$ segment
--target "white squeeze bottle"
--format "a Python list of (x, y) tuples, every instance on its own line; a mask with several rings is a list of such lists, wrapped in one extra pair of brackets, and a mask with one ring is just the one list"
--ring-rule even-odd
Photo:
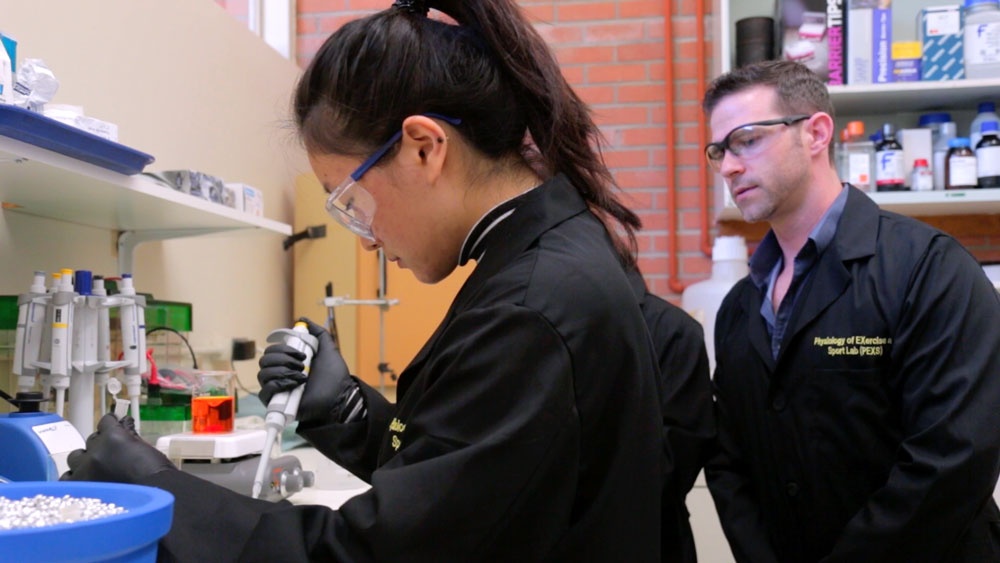
[(702, 324), (710, 365), (710, 370), (714, 373), (715, 361), (714, 336), (716, 315), (723, 299), (736, 282), (746, 276), (749, 272), (746, 240), (739, 236), (719, 236), (714, 241), (712, 255), (712, 273), (710, 279), (692, 284), (682, 292), (681, 308)]
[(1000, 0), (965, 0), (964, 9), (964, 35), (963, 46), (964, 52), (965, 74), (966, 79), (997, 78), (1000, 74)]

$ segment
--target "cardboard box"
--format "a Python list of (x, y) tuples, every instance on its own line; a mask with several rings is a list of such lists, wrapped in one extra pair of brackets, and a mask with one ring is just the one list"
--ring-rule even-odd
[(808, 67), (825, 81), (829, 82), (830, 70), (828, 36), (828, 2), (842, 2), (842, 0), (777, 0), (775, 19), (778, 24), (779, 31), (778, 36), (780, 57), (785, 60), (793, 60), (801, 63)]
[(873, 10), (873, 75), (872, 80), (875, 84), (892, 82), (892, 61), (891, 56), (892, 34), (892, 13), (890, 0), (879, 0)]
[(845, 55), (844, 0), (827, 0), (827, 37), (828, 59), (828, 69), (827, 84), (832, 85), (841, 85), (846, 84), (845, 67)]
[[(236, 203), (235, 208), (253, 216), (263, 217), (263, 197), (262, 192), (258, 189), (249, 185), (240, 183), (227, 183), (226, 186), (232, 189), (236, 192), (233, 197)], [(241, 206), (236, 206), (239, 202), (243, 202)]]
[(961, 5), (949, 5), (926, 8), (920, 11), (918, 18), (922, 46), (921, 65), (921, 79), (929, 81), (964, 79), (963, 22)]
[(862, 84), (887, 83), (892, 81), (891, 51), (892, 35), (892, 21), (891, 0), (849, 0), (845, 21), (847, 42), (845, 66), (848, 84)]
[(921, 78), (921, 42), (894, 42), (892, 48), (892, 82), (898, 82), (919, 81)]
[(242, 212), (244, 210), (243, 197), (243, 191), (240, 186), (230, 183), (226, 183), (223, 187), (223, 191), (222, 204), (226, 206)]
[(874, 62), (872, 56), (874, 42), (873, 35), (873, 12), (874, 0), (847, 0), (847, 14), (845, 20), (847, 42), (845, 67), (848, 84), (872, 84)]
[(222, 202), (223, 181), (219, 178), (202, 172), (191, 170), (166, 170), (156, 175), (176, 189), (193, 196), (210, 201), (218, 203)]

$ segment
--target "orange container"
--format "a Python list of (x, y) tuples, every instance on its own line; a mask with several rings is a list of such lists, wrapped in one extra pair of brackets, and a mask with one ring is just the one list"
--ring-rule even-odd
[(235, 416), (234, 406), (235, 402), (233, 396), (200, 396), (192, 398), (191, 404), (192, 428), (193, 433), (221, 433), (233, 431)]

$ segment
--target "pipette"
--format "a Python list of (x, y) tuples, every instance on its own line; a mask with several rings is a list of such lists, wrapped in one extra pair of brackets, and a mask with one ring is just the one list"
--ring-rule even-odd
[(51, 328), (51, 352), (49, 368), (52, 386), (56, 392), (55, 413), (60, 416), (64, 416), (64, 409), (66, 392), (70, 385), (72, 349), (72, 342), (71, 338), (73, 327), (74, 299), (76, 295), (73, 288), (73, 270), (62, 268), (59, 287), (52, 297), (53, 318)]
[(45, 279), (45, 272), (36, 271), (28, 293), (20, 295), (18, 300), (19, 308), (12, 373), (18, 376), (18, 391), (28, 392), (34, 388), (36, 381), (37, 367), (31, 363), (38, 359), (45, 317), (45, 298), (46, 294)]
[[(304, 388), (304, 383), (291, 390), (275, 394), (268, 403), (265, 419), (266, 431), (265, 444), (254, 480), (251, 498), (259, 498), (270, 462), (271, 452), (278, 434), (284, 429), (285, 425), (295, 420), (299, 404)], [(297, 322), (292, 329), (277, 329), (267, 336), (267, 342), (283, 342), (290, 347), (305, 354), (303, 373), (308, 376), (312, 358), (318, 346), (318, 340), (309, 333), (305, 322)]]
[(95, 375), (95, 384), (98, 389), (99, 405), (98, 412), (107, 412), (106, 392), (110, 369), (109, 364), (111, 356), (110, 351), (110, 312), (107, 302), (107, 292), (103, 276), (94, 276), (92, 293), (105, 303), (97, 309), (98, 320), (97, 327), (97, 361), (103, 366), (98, 369)]
[(119, 290), (123, 303), (121, 309), (121, 327), (124, 359), (128, 362), (125, 368), (124, 381), (128, 397), (131, 403), (131, 414), (135, 422), (136, 431), (141, 433), (141, 423), (139, 409), (139, 404), (141, 393), (141, 376), (146, 370), (145, 329), (145, 319), (144, 315), (145, 297), (137, 294), (130, 274), (122, 274)]

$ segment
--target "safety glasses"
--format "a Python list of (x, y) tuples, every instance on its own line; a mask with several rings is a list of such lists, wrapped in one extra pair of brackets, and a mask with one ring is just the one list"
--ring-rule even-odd
[(709, 164), (715, 172), (719, 171), (726, 152), (727, 151), (736, 156), (751, 158), (759, 154), (766, 145), (766, 139), (778, 131), (777, 126), (789, 126), (804, 120), (809, 119), (811, 115), (801, 114), (745, 124), (733, 129), (719, 142), (709, 143), (705, 148), (705, 154)]
[[(383, 144), (329, 194), (326, 201), (326, 210), (336, 221), (355, 234), (368, 240), (375, 240), (371, 228), (376, 209), (375, 199), (360, 183), (361, 178), (387, 154), (402, 137), (402, 128)], [(442, 120), (456, 126), (461, 123), (461, 119), (430, 113), (421, 115)]]

